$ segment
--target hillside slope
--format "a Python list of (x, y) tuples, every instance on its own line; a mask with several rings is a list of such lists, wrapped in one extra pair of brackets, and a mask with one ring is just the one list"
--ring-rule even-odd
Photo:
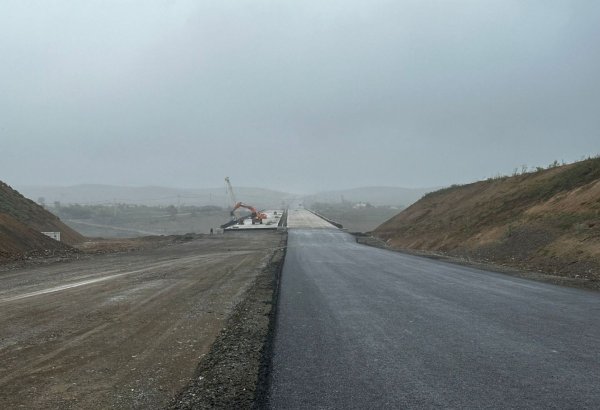
[[(84, 237), (64, 224), (57, 217), (22, 195), (4, 183), (0, 181), (0, 258), (11, 258), (25, 253), (42, 252), (68, 249), (72, 245), (83, 241)], [(61, 243), (49, 238), (40, 232), (45, 231), (61, 231)]]
[(450, 255), (491, 262), (570, 277), (578, 277), (596, 281), (600, 280), (600, 158), (594, 158), (576, 163), (531, 173), (482, 181), (462, 186), (454, 186), (431, 193), (377, 228), (373, 233), (394, 248), (442, 252)]
[(5, 259), (12, 259), (26, 254), (51, 252), (59, 250), (65, 250), (69, 248), (66, 244), (58, 242), (25, 225), (6, 214), (0, 213), (0, 260)]

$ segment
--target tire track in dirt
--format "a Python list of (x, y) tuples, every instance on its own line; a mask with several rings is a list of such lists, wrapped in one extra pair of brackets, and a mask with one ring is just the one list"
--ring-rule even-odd
[[(112, 256), (101, 255), (71, 264), (59, 264), (46, 270), (38, 268), (22, 271), (28, 278), (15, 278), (5, 281), (15, 285), (5, 287), (0, 313), (0, 407), (11, 408), (22, 406), (29, 408), (155, 408), (167, 403), (190, 379), (199, 360), (209, 349), (231, 311), (241, 298), (279, 242), (280, 235), (274, 232), (250, 236), (236, 235), (178, 245), (163, 249)], [(0, 275), (0, 287), (6, 278)]]

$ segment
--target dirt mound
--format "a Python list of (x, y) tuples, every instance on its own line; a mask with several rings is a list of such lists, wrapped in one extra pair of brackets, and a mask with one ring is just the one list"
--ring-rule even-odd
[(377, 228), (373, 233), (394, 248), (434, 251), (481, 261), (497, 263), (564, 276), (585, 278), (591, 280), (600, 280), (600, 158), (594, 158), (576, 163), (511, 177), (495, 178), (462, 186), (454, 186), (431, 193)]
[[(32, 201), (26, 198), (4, 183), (0, 181), (0, 259), (11, 259), (21, 257), (26, 254), (45, 254), (69, 249), (71, 245), (82, 242), (84, 237), (60, 221), (60, 219)], [(61, 232), (61, 242), (53, 240), (40, 232)]]
[(39, 251), (44, 251), (61, 250), (69, 247), (52, 239), (15, 220), (15, 219), (5, 214), (0, 214), (0, 259), (12, 258), (17, 255)]

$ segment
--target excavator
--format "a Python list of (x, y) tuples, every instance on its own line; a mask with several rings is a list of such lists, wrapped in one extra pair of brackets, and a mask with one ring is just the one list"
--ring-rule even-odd
[(242, 208), (248, 209), (251, 212), (251, 216), (252, 224), (262, 224), (264, 219), (267, 219), (267, 215), (264, 213), (259, 211), (254, 207), (250, 205), (245, 204), (242, 202), (237, 202), (230, 213), (232, 217), (236, 217), (234, 213), (237, 209)]
[(254, 207), (246, 204), (242, 202), (237, 202), (229, 177), (225, 177), (226, 190), (233, 207), (230, 213), (231, 217), (231, 221), (221, 226), (221, 228), (225, 228), (232, 225), (236, 223), (241, 223), (245, 218), (238, 219), (235, 214), (235, 211), (240, 208), (248, 209), (251, 213), (252, 224), (262, 224), (264, 219), (267, 219), (267, 215), (259, 211)]

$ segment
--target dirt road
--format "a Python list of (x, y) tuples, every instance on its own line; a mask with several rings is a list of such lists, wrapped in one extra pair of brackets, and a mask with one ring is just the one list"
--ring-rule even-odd
[(250, 234), (238, 233), (205, 238), (158, 248), (128, 253), (84, 256), (81, 260), (0, 272), (0, 408), (161, 408), (188, 383), (198, 363), (222, 329), (225, 320), (279, 244), (280, 235), (272, 232)]

